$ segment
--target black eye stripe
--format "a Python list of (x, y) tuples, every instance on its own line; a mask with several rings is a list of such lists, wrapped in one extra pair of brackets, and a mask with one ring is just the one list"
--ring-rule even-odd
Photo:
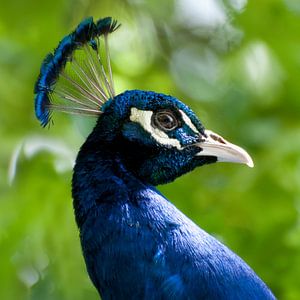
[(162, 130), (166, 132), (171, 131), (181, 126), (182, 122), (182, 119), (179, 113), (173, 110), (169, 109), (161, 109), (154, 112), (153, 113), (151, 121), (152, 125), (153, 126)]

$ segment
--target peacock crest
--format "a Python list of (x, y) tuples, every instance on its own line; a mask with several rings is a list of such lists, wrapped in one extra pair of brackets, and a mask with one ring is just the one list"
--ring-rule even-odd
[(49, 53), (44, 60), (41, 67), (39, 76), (34, 88), (35, 98), (35, 109), (36, 115), (44, 128), (49, 123), (54, 110), (73, 114), (92, 115), (97, 115), (101, 114), (101, 106), (109, 99), (114, 98), (115, 94), (109, 50), (108, 35), (118, 29), (120, 25), (117, 21), (109, 17), (104, 18), (94, 22), (92, 16), (82, 21), (73, 32), (62, 39), (53, 53)]

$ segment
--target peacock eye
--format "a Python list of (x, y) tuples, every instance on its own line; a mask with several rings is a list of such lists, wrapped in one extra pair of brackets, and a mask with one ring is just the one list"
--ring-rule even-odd
[(179, 122), (176, 116), (173, 111), (165, 109), (156, 112), (153, 114), (152, 121), (155, 126), (156, 127), (164, 131), (169, 131), (173, 130), (178, 127), (179, 127)]

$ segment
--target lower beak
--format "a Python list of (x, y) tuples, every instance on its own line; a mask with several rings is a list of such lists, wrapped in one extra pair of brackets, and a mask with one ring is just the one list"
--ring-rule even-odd
[(249, 154), (245, 150), (240, 147), (230, 143), (217, 134), (209, 130), (205, 130), (205, 136), (201, 142), (197, 144), (202, 150), (196, 155), (201, 156), (212, 156), (216, 157), (218, 162), (229, 162), (246, 164), (248, 166), (252, 168), (254, 165), (253, 161)]

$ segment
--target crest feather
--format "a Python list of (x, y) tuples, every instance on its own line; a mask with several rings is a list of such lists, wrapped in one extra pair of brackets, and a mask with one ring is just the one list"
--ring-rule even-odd
[[(93, 18), (89, 17), (81, 22), (72, 33), (66, 36), (62, 39), (53, 53), (49, 53), (45, 58), (41, 66), (40, 73), (34, 88), (35, 98), (35, 108), (36, 116), (43, 127), (48, 124), (51, 118), (52, 111), (55, 110), (74, 114), (93, 115), (97, 115), (101, 114), (101, 108), (104, 102), (115, 96), (107, 36), (119, 28), (120, 24), (115, 20), (110, 17), (103, 18), (94, 23)], [(104, 43), (104, 48), (100, 47), (100, 38), (103, 37)], [(102, 57), (106, 57), (103, 61)]]

